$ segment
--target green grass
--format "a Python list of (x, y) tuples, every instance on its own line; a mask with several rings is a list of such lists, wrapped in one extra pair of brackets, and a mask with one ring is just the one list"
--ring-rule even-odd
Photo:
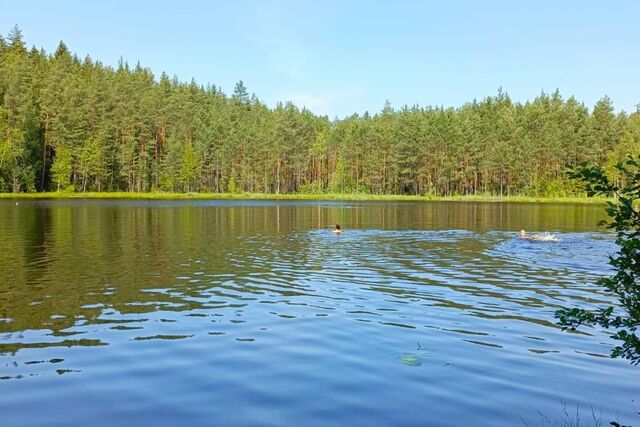
[(503, 202), (526, 203), (581, 203), (602, 204), (609, 200), (604, 198), (572, 197), (552, 197), (496, 196), (477, 195), (457, 196), (427, 196), (395, 195), (349, 194), (326, 193), (318, 194), (276, 194), (254, 193), (182, 193), (146, 192), (137, 193), (123, 192), (48, 192), (44, 193), (0, 193), (0, 199), (29, 199), (33, 198), (60, 199), (82, 198), (101, 199), (163, 199), (167, 200), (180, 199), (248, 200), (252, 199), (261, 200), (333, 200), (356, 201), (449, 201), (472, 202)]

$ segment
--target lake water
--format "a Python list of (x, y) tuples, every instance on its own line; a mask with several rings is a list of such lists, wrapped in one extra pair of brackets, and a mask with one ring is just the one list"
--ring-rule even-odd
[[(610, 272), (606, 257), (616, 250), (612, 234), (595, 225), (604, 217), (603, 206), (482, 203), (363, 203), (339, 202), (57, 200), (0, 200), (0, 426), (137, 425), (188, 426), (473, 426), (562, 425), (564, 405), (572, 418), (579, 412), (581, 425), (589, 425), (593, 410), (606, 426), (612, 420), (637, 424), (639, 371), (625, 361), (608, 358), (612, 342), (601, 330), (565, 333), (555, 326), (554, 311), (562, 306), (596, 306), (611, 299), (593, 283)], [(561, 242), (539, 243), (517, 239), (518, 229), (555, 232)], [(327, 227), (340, 222), (346, 231), (336, 236)]]

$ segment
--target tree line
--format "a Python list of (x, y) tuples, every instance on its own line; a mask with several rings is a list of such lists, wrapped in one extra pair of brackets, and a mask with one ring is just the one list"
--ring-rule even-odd
[(121, 60), (117, 67), (110, 67), (90, 58), (78, 59), (62, 41), (53, 54), (26, 46), (21, 31), (16, 27), (5, 37), (0, 36), (0, 192), (69, 191), (185, 192), (342, 193), (458, 195), (469, 194), (555, 196), (581, 194), (582, 190), (565, 175), (565, 165), (587, 162), (603, 167), (613, 181), (622, 179), (614, 165), (628, 154), (637, 155), (640, 150), (640, 113), (615, 113), (611, 99), (603, 97), (591, 109), (572, 97), (564, 99), (557, 90), (525, 103), (514, 102), (504, 91), (456, 108), (409, 106), (395, 109), (387, 102), (378, 114), (356, 114), (340, 120), (314, 114), (289, 102), (269, 108), (239, 81), (230, 97), (217, 86), (180, 81), (164, 73), (158, 78), (139, 64), (133, 67)]

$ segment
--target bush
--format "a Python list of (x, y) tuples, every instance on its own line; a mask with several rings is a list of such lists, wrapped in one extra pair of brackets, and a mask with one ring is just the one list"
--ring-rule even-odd
[(569, 175), (573, 178), (584, 182), (589, 196), (599, 195), (614, 196), (618, 201), (607, 203), (607, 213), (612, 218), (611, 222), (601, 222), (617, 232), (616, 241), (620, 248), (618, 252), (610, 257), (610, 264), (617, 270), (613, 276), (600, 279), (596, 282), (619, 300), (619, 307), (609, 306), (590, 311), (579, 308), (563, 309), (555, 312), (562, 328), (574, 330), (582, 325), (598, 325), (607, 329), (611, 328), (616, 331), (610, 336), (621, 343), (612, 350), (612, 357), (622, 357), (629, 360), (636, 366), (640, 361), (640, 340), (636, 334), (640, 321), (640, 225), (640, 212), (634, 202), (640, 198), (640, 163), (636, 159), (629, 157), (625, 163), (619, 163), (616, 167), (624, 178), (625, 185), (620, 187), (611, 183), (604, 170), (600, 167), (581, 165)]

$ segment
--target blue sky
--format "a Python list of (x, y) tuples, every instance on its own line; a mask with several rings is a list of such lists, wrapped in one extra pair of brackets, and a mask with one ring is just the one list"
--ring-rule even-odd
[(379, 112), (387, 98), (395, 108), (407, 104), (458, 106), (477, 98), (495, 94), (500, 86), (518, 102), (534, 98), (543, 90), (549, 92), (558, 88), (565, 97), (573, 95), (590, 106), (605, 94), (611, 97), (617, 110), (635, 111), (640, 99), (640, 1), (546, 1), (345, 1), (192, 1), (86, 1), (0, 0), (0, 32), (6, 35), (16, 23), (23, 31), (26, 42), (53, 52), (59, 41), (64, 40), (72, 51), (115, 66), (121, 56), (132, 65), (139, 61), (159, 76), (163, 70), (181, 79), (216, 84), (229, 94), (238, 79), (243, 79), (248, 89), (269, 105), (288, 99), (317, 113), (341, 117), (352, 113)]

